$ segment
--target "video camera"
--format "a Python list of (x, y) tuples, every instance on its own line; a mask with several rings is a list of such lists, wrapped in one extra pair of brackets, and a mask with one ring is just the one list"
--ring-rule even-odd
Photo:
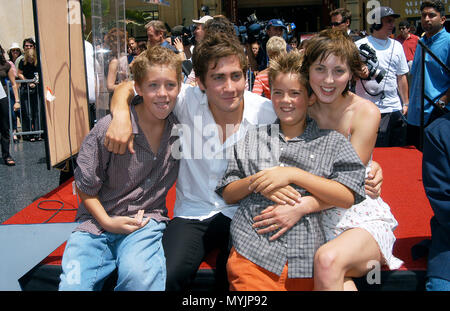
[(195, 39), (193, 34), (195, 25), (188, 26), (178, 25), (179, 26), (174, 26), (171, 31), (171, 43), (174, 44), (174, 42), (177, 37), (181, 39), (184, 47), (195, 43)]
[[(243, 44), (256, 41), (261, 42), (265, 42), (269, 39), (266, 30), (268, 21), (259, 21), (255, 13), (254, 13), (247, 17), (247, 21), (243, 22), (243, 26), (235, 26), (236, 32), (240, 40)], [(287, 23), (283, 21), (287, 31), (284, 32), (284, 38), (287, 42), (291, 38), (296, 27), (294, 23)]]
[(368, 79), (375, 79), (377, 83), (380, 83), (384, 77), (386, 73), (385, 69), (379, 68), (378, 58), (377, 60), (375, 49), (374, 51), (369, 45), (365, 43), (366, 44), (362, 44), (359, 48), (360, 55), (364, 58), (363, 60), (367, 66), (369, 71), (369, 75)]

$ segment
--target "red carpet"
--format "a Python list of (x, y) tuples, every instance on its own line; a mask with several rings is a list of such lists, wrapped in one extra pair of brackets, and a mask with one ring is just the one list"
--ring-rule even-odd
[(431, 234), (429, 222), (433, 214), (424, 190), (422, 182), (422, 153), (413, 147), (409, 148), (375, 148), (373, 159), (379, 163), (383, 169), (384, 180), (382, 187), (382, 198), (390, 207), (399, 224), (394, 233), (397, 238), (396, 244), (394, 246), (394, 255), (403, 260), (406, 264), (399, 270), (426, 270), (426, 259), (424, 258), (414, 261), (411, 255), (411, 247), (424, 239), (429, 238)]
[[(399, 270), (426, 270), (426, 259), (424, 258), (414, 261), (411, 255), (411, 247), (426, 238), (430, 237), (429, 221), (432, 216), (432, 211), (424, 192), (421, 175), (421, 168), (422, 154), (414, 148), (376, 148), (374, 152), (374, 160), (380, 163), (383, 169), (384, 180), (382, 190), (382, 199), (390, 205), (392, 212), (400, 224), (395, 232), (397, 241), (394, 247), (394, 255), (403, 260), (405, 264)], [(57, 200), (65, 203), (63, 209), (72, 209), (77, 207), (77, 200), (72, 191), (72, 179), (33, 203), (3, 223), (4, 224), (18, 224), (41, 223), (50, 218), (55, 212), (38, 209), (39, 202), (41, 208), (61, 208), (61, 204), (53, 202), (42, 202), (49, 200)], [(45, 259), (42, 263), (46, 264), (59, 265), (66, 244), (63, 244)], [(50, 222), (74, 222), (76, 211), (60, 211)], [(169, 207), (169, 216), (173, 216), (171, 210), (175, 201), (175, 187), (168, 192), (167, 203)], [(215, 265), (211, 255), (201, 268), (209, 268)]]

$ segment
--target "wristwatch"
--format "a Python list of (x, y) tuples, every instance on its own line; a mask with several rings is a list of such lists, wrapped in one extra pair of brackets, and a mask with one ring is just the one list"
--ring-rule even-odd
[(436, 104), (442, 109), (444, 109), (446, 107), (447, 103), (441, 99), (440, 98)]

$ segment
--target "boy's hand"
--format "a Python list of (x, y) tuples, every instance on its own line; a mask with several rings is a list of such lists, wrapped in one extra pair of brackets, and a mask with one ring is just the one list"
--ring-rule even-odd
[(291, 186), (289, 185), (284, 187), (276, 189), (266, 195), (262, 193), (261, 194), (265, 196), (268, 199), (276, 203), (277, 204), (282, 204), (280, 205), (288, 204), (293, 205), (296, 203), (300, 202), (301, 198), (301, 194)]
[(110, 125), (106, 133), (105, 138), (104, 144), (108, 151), (117, 154), (124, 154), (127, 148), (133, 155), (135, 152), (133, 146), (134, 135), (132, 135), (132, 127), (130, 118), (129, 114), (122, 115), (118, 114), (113, 117)]
[(289, 173), (291, 168), (287, 167), (282, 167), (278, 166), (267, 169), (261, 171), (253, 175), (250, 180), (249, 190), (256, 193), (260, 193), (266, 197), (275, 190), (290, 185), (290, 177)]
[(365, 186), (366, 194), (370, 197), (374, 199), (377, 199), (381, 194), (381, 188), (383, 180), (383, 176), (381, 167), (377, 162), (373, 161), (372, 160), (371, 170), (368, 176), (365, 181)]
[(111, 217), (103, 226), (104, 229), (109, 232), (119, 234), (129, 234), (147, 225), (150, 220), (150, 218), (143, 219), (143, 215), (144, 211), (142, 209), (134, 218), (125, 216), (121, 216)]
[(272, 241), (277, 239), (285, 233), (291, 228), (305, 215), (309, 209), (305, 207), (310, 201), (311, 197), (303, 197), (300, 203), (296, 203), (294, 206), (290, 205), (282, 205), (282, 204), (270, 206), (263, 210), (260, 215), (253, 217), (254, 223), (252, 228), (263, 228), (256, 231), (259, 234), (263, 234), (278, 231), (268, 239)]

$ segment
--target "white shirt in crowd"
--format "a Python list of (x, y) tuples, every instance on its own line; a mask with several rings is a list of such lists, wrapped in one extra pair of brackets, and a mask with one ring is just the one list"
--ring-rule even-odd
[(6, 97), (7, 96), (5, 91), (4, 90), (3, 86), (0, 85), (0, 99), (2, 99)]
[[(409, 69), (404, 51), (402, 45), (397, 41), (389, 38), (386, 40), (377, 39), (372, 36), (368, 36), (355, 42), (358, 48), (363, 44), (366, 43), (376, 51), (376, 55), (379, 63), (379, 68), (382, 68), (386, 70), (386, 74), (382, 81), (378, 83), (373, 79), (368, 81), (366, 80), (359, 80), (356, 85), (356, 94), (373, 102), (377, 105), (381, 113), (387, 113), (402, 110), (401, 100), (397, 91), (397, 76), (405, 74), (409, 72)], [(366, 90), (374, 95), (384, 91), (384, 99), (380, 95), (376, 96), (372, 96), (366, 93), (361, 83), (363, 83)]]

